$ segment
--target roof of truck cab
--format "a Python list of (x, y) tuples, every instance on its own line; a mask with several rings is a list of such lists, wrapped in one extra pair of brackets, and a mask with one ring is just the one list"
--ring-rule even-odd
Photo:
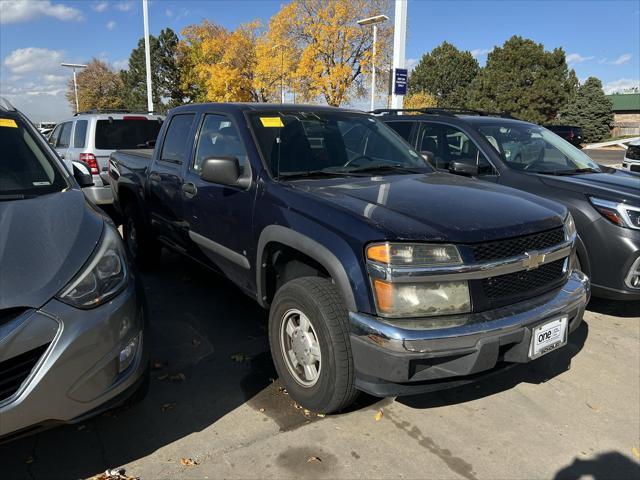
[(450, 115), (428, 114), (419, 114), (415, 115), (376, 115), (376, 117), (385, 122), (392, 121), (438, 121), (446, 123), (459, 124), (472, 124), (476, 126), (485, 125), (493, 125), (497, 124), (504, 125), (512, 124), (517, 125), (534, 125), (529, 122), (513, 118), (482, 115), (468, 115), (454, 114)]
[(347, 109), (323, 105), (293, 104), (265, 103), (203, 103), (201, 104), (189, 104), (176, 107), (171, 111), (176, 113), (186, 111), (240, 111), (244, 112), (249, 111), (261, 111), (298, 112), (303, 111), (314, 112), (338, 112), (365, 113), (354, 109)]

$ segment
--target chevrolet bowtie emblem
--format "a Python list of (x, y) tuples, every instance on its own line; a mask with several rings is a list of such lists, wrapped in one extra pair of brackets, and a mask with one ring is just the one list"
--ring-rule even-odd
[(522, 263), (524, 267), (528, 270), (532, 270), (538, 268), (545, 260), (545, 254), (535, 251), (530, 252), (525, 252), (525, 258)]

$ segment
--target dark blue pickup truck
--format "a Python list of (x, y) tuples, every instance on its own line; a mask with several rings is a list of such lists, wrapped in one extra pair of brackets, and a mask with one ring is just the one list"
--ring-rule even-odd
[(282, 381), (294, 399), (315, 412), (333, 412), (349, 405), (359, 389), (381, 397), (422, 392), (471, 381), (514, 364), (527, 362), (566, 344), (568, 336), (581, 321), (589, 293), (589, 280), (573, 267), (575, 227), (565, 207), (533, 195), (489, 183), (438, 172), (391, 129), (372, 116), (360, 112), (315, 106), (252, 104), (185, 105), (169, 112), (153, 151), (120, 151), (111, 155), (110, 166), (115, 202), (124, 217), (124, 235), (129, 250), (142, 266), (158, 261), (160, 245), (177, 251), (224, 275), (262, 306), (270, 309), (269, 336), (273, 359)]

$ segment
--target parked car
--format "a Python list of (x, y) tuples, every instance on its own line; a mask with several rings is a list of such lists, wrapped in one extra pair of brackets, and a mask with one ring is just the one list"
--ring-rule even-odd
[[(626, 300), (640, 299), (640, 175), (598, 165), (585, 154), (543, 127), (510, 118), (466, 112), (427, 109), (420, 115), (398, 115), (395, 110), (380, 111), (382, 120), (394, 129), (415, 148), (431, 158), (435, 166), (457, 174), (477, 177), (493, 183), (517, 188), (564, 204), (574, 217), (578, 233), (577, 252), (580, 268), (590, 277), (594, 296)], [(452, 134), (465, 136), (462, 152), (456, 147), (452, 148), (447, 140)], [(515, 147), (523, 152), (528, 149), (533, 153), (515, 157), (511, 153)]]
[(582, 131), (581, 127), (576, 126), (564, 125), (545, 125), (545, 128), (553, 132), (576, 147), (581, 148), (583, 140)]
[(59, 423), (78, 422), (124, 401), (135, 402), (143, 397), (149, 382), (146, 314), (143, 291), (133, 266), (129, 262), (119, 233), (109, 219), (84, 197), (80, 187), (90, 185), (92, 181), (89, 170), (84, 164), (74, 163), (75, 180), (44, 139), (27, 119), (5, 101), (0, 101), (0, 249), (0, 443)]
[(626, 150), (622, 165), (622, 168), (634, 172), (640, 172), (640, 141), (635, 141), (629, 143), (627, 150)]
[(112, 154), (110, 172), (115, 204), (124, 215), (124, 238), (134, 257), (143, 264), (157, 263), (161, 244), (225, 275), (250, 297), (269, 310), (269, 335), (272, 357), (281, 380), (294, 400), (316, 412), (332, 412), (350, 405), (359, 389), (380, 396), (422, 392), (473, 381), (473, 376), (531, 360), (566, 343), (568, 334), (580, 324), (589, 293), (588, 279), (573, 267), (575, 229), (565, 206), (515, 190), (435, 171), (419, 154), (377, 119), (361, 112), (316, 106), (252, 104), (208, 104), (180, 106), (169, 113), (153, 151), (119, 151)]
[(148, 142), (156, 138), (162, 122), (162, 116), (133, 113), (122, 110), (92, 110), (79, 113), (57, 125), (48, 138), (49, 143), (53, 146), (61, 158), (65, 161), (67, 168), (71, 169), (72, 161), (81, 161), (87, 163), (91, 169), (94, 185), (84, 189), (85, 195), (97, 205), (108, 205), (114, 203), (107, 173), (109, 155), (117, 149), (149, 148)]

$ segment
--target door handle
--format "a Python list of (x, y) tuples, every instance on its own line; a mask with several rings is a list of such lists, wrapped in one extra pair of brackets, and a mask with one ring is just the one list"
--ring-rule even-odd
[(187, 197), (190, 198), (196, 195), (197, 193), (197, 187), (191, 182), (187, 182), (189, 183), (184, 183), (182, 186), (182, 190)]
[(161, 180), (161, 176), (157, 173), (154, 172), (149, 174), (149, 178), (150, 180), (159, 182)]

